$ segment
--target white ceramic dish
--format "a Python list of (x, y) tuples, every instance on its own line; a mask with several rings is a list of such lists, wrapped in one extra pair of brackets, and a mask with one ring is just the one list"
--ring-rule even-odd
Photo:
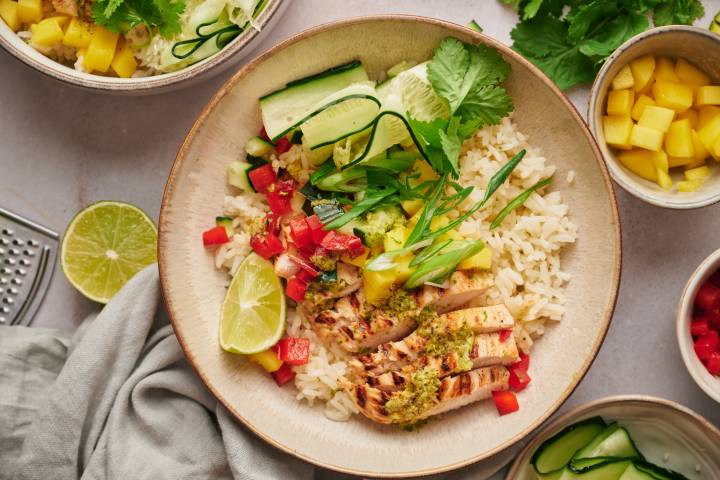
[[(698, 191), (685, 193), (669, 192), (661, 188), (655, 183), (644, 179), (632, 173), (618, 161), (615, 154), (605, 142), (602, 123), (608, 91), (612, 80), (621, 68), (633, 60), (647, 54), (684, 58), (698, 66), (712, 78), (715, 85), (720, 83), (720, 36), (702, 28), (674, 25), (651, 29), (630, 39), (618, 48), (607, 60), (593, 83), (589, 100), (588, 124), (596, 139), (604, 157), (612, 177), (624, 190), (642, 200), (657, 206), (674, 209), (689, 209), (703, 207), (720, 201), (720, 169), (716, 168), (712, 176)], [(679, 173), (675, 179), (679, 180)]]
[(700, 286), (716, 271), (720, 268), (720, 248), (706, 258), (697, 268), (690, 277), (682, 293), (676, 312), (676, 331), (678, 343), (683, 362), (694, 380), (705, 393), (716, 401), (720, 403), (720, 377), (711, 375), (699, 359), (694, 351), (693, 342), (690, 332), (690, 324), (692, 317), (694, 300)]
[(61, 64), (47, 57), (30, 46), (0, 20), (0, 46), (13, 56), (38, 72), (68, 84), (96, 91), (124, 95), (143, 95), (159, 93), (188, 86), (202, 79), (207, 79), (218, 74), (236, 64), (252, 52), (275, 25), (291, 0), (269, 0), (267, 5), (255, 21), (259, 29), (250, 28), (241, 34), (215, 55), (176, 72), (140, 78), (121, 78), (97, 75), (81, 72)]
[(720, 478), (720, 431), (708, 421), (696, 413), (675, 402), (647, 396), (616, 396), (597, 400), (577, 407), (555, 419), (527, 444), (513, 464), (506, 478), (508, 480), (536, 480), (537, 477), (530, 462), (531, 457), (541, 443), (567, 426), (590, 417), (599, 416), (608, 421), (617, 421), (627, 428), (636, 444), (648, 461), (684, 474), (691, 480), (704, 480)]

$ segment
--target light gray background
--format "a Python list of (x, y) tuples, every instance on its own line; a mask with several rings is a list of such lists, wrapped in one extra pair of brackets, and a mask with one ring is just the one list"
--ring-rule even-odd
[[(164, 183), (178, 147), (199, 111), (232, 72), (181, 91), (149, 97), (129, 98), (94, 94), (69, 87), (38, 74), (0, 50), (0, 205), (31, 218), (60, 232), (81, 207), (101, 199), (123, 200), (138, 205), (157, 220)], [(610, 332), (591, 370), (563, 409), (600, 397), (615, 394), (649, 394), (675, 400), (693, 409), (720, 426), (720, 408), (692, 382), (683, 365), (675, 342), (674, 315), (677, 299), (690, 273), (704, 258), (720, 246), (719, 205), (692, 211), (675, 211), (652, 207), (616, 188), (623, 230), (623, 275), (617, 308)], [(475, 18), (488, 35), (510, 44), (509, 33), (517, 18), (513, 11), (494, 0), (286, 0), (292, 3), (276, 28), (257, 49), (258, 54), (277, 42), (312, 25), (347, 17), (378, 13), (403, 13), (425, 15), (465, 24)], [(57, 268), (48, 294), (33, 324), (73, 330), (90, 311), (100, 308), (75, 292)], [(583, 87), (568, 92), (579, 111), (585, 115), (588, 89)], [(695, 24), (705, 27), (720, 8), (720, 0), (704, 0), (707, 16)]]

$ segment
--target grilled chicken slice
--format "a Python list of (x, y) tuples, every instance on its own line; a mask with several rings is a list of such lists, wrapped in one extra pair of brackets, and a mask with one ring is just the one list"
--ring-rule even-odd
[(519, 361), (519, 351), (512, 335), (503, 341), (498, 333), (491, 333), (487, 334), (478, 334), (474, 337), (472, 347), (469, 354), (471, 364), (470, 368), (463, 368), (461, 356), (456, 352), (451, 352), (445, 355), (436, 357), (430, 356), (424, 356), (398, 370), (388, 371), (375, 375), (370, 375), (363, 379), (370, 385), (386, 391), (394, 391), (404, 388), (409, 381), (413, 373), (422, 368), (429, 366), (438, 371), (440, 378), (459, 373), (465, 370), (470, 370), (495, 365), (510, 365)]
[[(426, 346), (428, 339), (416, 331), (403, 339), (395, 342), (380, 345), (377, 351), (370, 354), (364, 355), (350, 361), (349, 366), (359, 375), (366, 373), (377, 374), (390, 370), (396, 370), (416, 360)], [(504, 305), (500, 304), (495, 306), (470, 308), (447, 313), (439, 316), (437, 322), (442, 332), (449, 333), (459, 330), (465, 323), (476, 334), (496, 332), (501, 330), (513, 328), (515, 324), (513, 317)]]
[(348, 382), (343, 386), (361, 413), (373, 421), (384, 424), (412, 422), (462, 407), (471, 403), (491, 397), (492, 391), (505, 390), (509, 389), (509, 372), (505, 367), (499, 366), (478, 369), (442, 379), (432, 405), (417, 416), (390, 415), (385, 406), (398, 392), (391, 393), (365, 384), (352, 384)]
[(78, 16), (78, 6), (76, 0), (52, 0), (52, 5), (56, 12), (67, 15), (72, 16)]
[(333, 300), (345, 297), (358, 290), (362, 285), (362, 278), (359, 273), (357, 268), (351, 265), (340, 262), (338, 262), (336, 267), (338, 287), (333, 289), (325, 289), (315, 292), (307, 298), (303, 303), (304, 310), (308, 312), (316, 312), (328, 308), (328, 304), (332, 305)]
[(415, 295), (420, 306), (432, 305), (438, 313), (443, 313), (461, 308), (473, 299), (483, 293), (494, 285), (491, 277), (488, 273), (456, 271), (449, 277), (449, 287), (445, 289), (437, 287), (426, 285), (417, 290)]

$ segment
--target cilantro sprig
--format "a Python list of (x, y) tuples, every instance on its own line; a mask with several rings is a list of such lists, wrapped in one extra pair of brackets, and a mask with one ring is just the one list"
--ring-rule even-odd
[(648, 17), (652, 18), (655, 26), (674, 24), (690, 24), (705, 14), (700, 0), (500, 0), (504, 3), (510, 4), (516, 9), (521, 20), (512, 31), (513, 48), (545, 72), (561, 89), (566, 90), (575, 85), (591, 83), (604, 60), (617, 48), (631, 37), (648, 29), (650, 25)]
[(169, 37), (181, 31), (180, 15), (184, 12), (185, 6), (184, 0), (95, 0), (92, 6), (93, 17), (96, 23), (106, 26), (110, 31), (125, 33), (140, 25), (144, 25), (152, 32), (158, 31), (163, 37)]

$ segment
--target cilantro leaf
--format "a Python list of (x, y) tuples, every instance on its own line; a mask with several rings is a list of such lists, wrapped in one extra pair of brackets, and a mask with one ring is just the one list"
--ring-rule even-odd
[(598, 30), (604, 26), (606, 22), (612, 19), (612, 15), (617, 14), (619, 9), (617, 2), (604, 0), (594, 0), (579, 7), (568, 28), (567, 41), (571, 43), (577, 43), (588, 34), (591, 27), (595, 30)]
[(589, 57), (596, 58), (603, 60), (623, 43), (633, 36), (646, 30), (649, 25), (647, 18), (643, 15), (634, 13), (627, 13), (629, 14), (618, 15), (607, 23), (603, 31), (596, 36), (582, 41), (579, 46), (580, 52)]
[(491, 85), (476, 85), (471, 90), (463, 103), (457, 113), (466, 121), (471, 121), (474, 119), (481, 119), (483, 123), (492, 125), (499, 124), (501, 119), (507, 116), (513, 109), (513, 104), (511, 99), (503, 87)]
[(160, 34), (166, 37), (181, 31), (180, 16), (185, 8), (184, 0), (96, 0), (92, 6), (93, 17), (96, 23), (106, 26), (110, 31), (125, 33), (139, 25), (144, 25), (150, 29), (158, 29)]
[(661, 26), (675, 24), (690, 24), (698, 18), (704, 16), (704, 8), (702, 4), (699, 0), (666, 0), (664, 3), (656, 7), (653, 13), (653, 21), (656, 26)]
[(462, 144), (462, 140), (457, 134), (460, 122), (460, 117), (452, 117), (448, 125), (447, 132), (441, 130), (438, 132), (443, 152), (448, 162), (449, 170), (455, 178), (459, 177), (460, 170), (459, 165), (459, 160)]
[(408, 121), (414, 134), (428, 145), (437, 148), (441, 148), (442, 146), (438, 132), (447, 128), (448, 124), (447, 120), (440, 118), (434, 120), (430, 122), (419, 121), (409, 116)]

